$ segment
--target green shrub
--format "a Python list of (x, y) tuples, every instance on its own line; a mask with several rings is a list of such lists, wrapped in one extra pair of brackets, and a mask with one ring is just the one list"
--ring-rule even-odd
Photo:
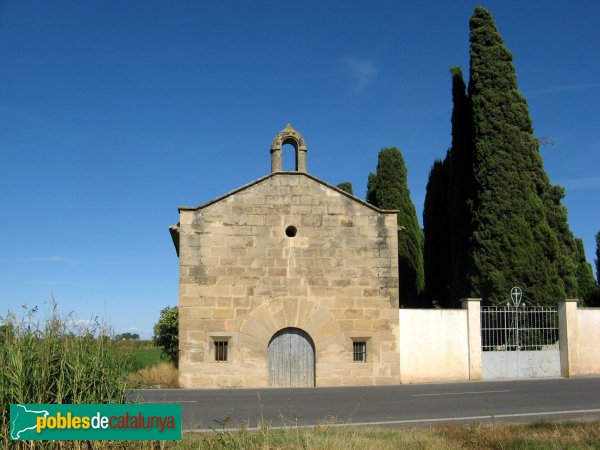
[(171, 307), (167, 306), (160, 311), (160, 316), (158, 321), (154, 327), (154, 332), (153, 341), (156, 346), (161, 348), (166, 357), (177, 367), (179, 354), (178, 329), (179, 325), (178, 316), (178, 307), (176, 306)]

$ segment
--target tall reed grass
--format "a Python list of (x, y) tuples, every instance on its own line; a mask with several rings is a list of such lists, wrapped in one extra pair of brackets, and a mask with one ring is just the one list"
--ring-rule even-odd
[[(9, 407), (11, 403), (31, 404), (66, 403), (125, 403), (127, 377), (130, 370), (131, 361), (127, 354), (118, 350), (110, 338), (110, 330), (96, 319), (89, 321), (74, 321), (72, 315), (59, 314), (55, 304), (47, 320), (38, 320), (36, 309), (27, 310), (20, 320), (11, 312), (0, 319), (0, 439), (9, 439)], [(29, 446), (21, 448), (34, 448)]]

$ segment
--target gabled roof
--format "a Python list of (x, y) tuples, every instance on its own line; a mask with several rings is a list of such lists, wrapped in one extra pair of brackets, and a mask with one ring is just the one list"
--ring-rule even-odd
[[(193, 207), (189, 206), (182, 206), (178, 208), (179, 212), (184, 211), (197, 211), (219, 202), (235, 194), (250, 188), (270, 178), (278, 175), (295, 176), (304, 176), (328, 188), (337, 192), (358, 203), (379, 213), (386, 214), (397, 214), (399, 210), (382, 210), (355, 196), (344, 191), (339, 188), (309, 174), (304, 172), (290, 171), (283, 171), (279, 172), (273, 172), (214, 199), (198, 206)], [(178, 257), (179, 255), (179, 230), (180, 224), (178, 223), (169, 227), (169, 231), (171, 235)], [(398, 228), (400, 230), (404, 228), (399, 225)]]
[(356, 202), (377, 212), (385, 214), (394, 214), (398, 213), (398, 210), (384, 210), (376, 207), (367, 202), (344, 191), (339, 188), (309, 174), (304, 172), (290, 171), (284, 171), (280, 172), (274, 172), (253, 181), (212, 200), (198, 206), (182, 206), (178, 208), (179, 212), (184, 211), (197, 211), (228, 198), (230, 196), (245, 190), (262, 182), (270, 178), (278, 175), (295, 176), (304, 176), (326, 187), (339, 193)]

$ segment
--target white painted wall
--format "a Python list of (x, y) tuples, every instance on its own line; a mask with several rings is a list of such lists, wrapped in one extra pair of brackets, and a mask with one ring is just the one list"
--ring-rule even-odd
[[(527, 371), (521, 375), (530, 377), (543, 376), (557, 376), (600, 375), (600, 308), (578, 308), (576, 300), (569, 299), (559, 303), (560, 349), (534, 352), (481, 352), (479, 303), (478, 299), (464, 299), (462, 310), (399, 309), (399, 322), (400, 382), (405, 383), (471, 380), (482, 379), (482, 358), (486, 360), (489, 369), (489, 358), (499, 357), (498, 369), (502, 371), (513, 363)], [(502, 378), (502, 374), (494, 373), (493, 376), (483, 373), (483, 378)], [(560, 374), (558, 370), (558, 359), (561, 367)]]
[(592, 308), (587, 309), (577, 309), (577, 321), (578, 327), (577, 338), (578, 368), (577, 373), (570, 373), (573, 375), (596, 375), (600, 374), (600, 309)]
[(437, 310), (399, 309), (399, 318), (400, 379), (402, 383), (464, 380), (469, 380), (469, 344), (467, 314), (467, 310)]

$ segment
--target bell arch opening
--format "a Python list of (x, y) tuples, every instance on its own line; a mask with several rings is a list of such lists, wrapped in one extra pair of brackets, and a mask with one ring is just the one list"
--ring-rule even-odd
[(292, 141), (288, 141), (283, 143), (282, 148), (282, 171), (298, 171), (298, 154), (297, 147)]

